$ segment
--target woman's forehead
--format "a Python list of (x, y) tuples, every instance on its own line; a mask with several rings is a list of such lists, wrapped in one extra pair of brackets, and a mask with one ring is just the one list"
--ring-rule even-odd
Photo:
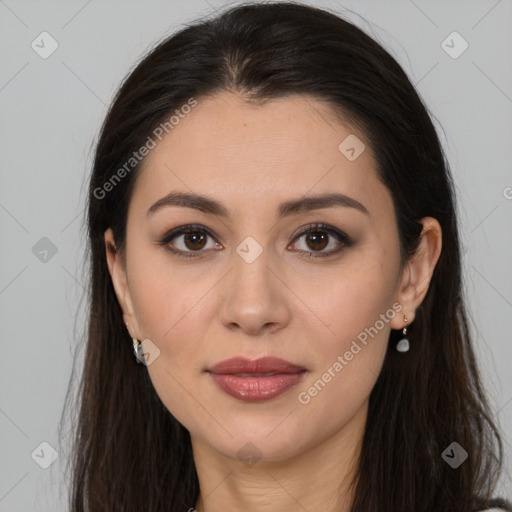
[(145, 159), (140, 170), (139, 184), (144, 195), (152, 195), (176, 188), (190, 187), (194, 192), (216, 191), (222, 196), (224, 192), (236, 191), (238, 197), (264, 195), (270, 197), (275, 190), (288, 192), (289, 196), (333, 191), (349, 193), (361, 196), (376, 195), (380, 189), (385, 189), (376, 174), (375, 163), (364, 134), (353, 132), (351, 128), (328, 117), (328, 106), (310, 98), (306, 99), (296, 96), (278, 99), (260, 106), (251, 105), (230, 93), (217, 97), (200, 100), (192, 112), (184, 117), (175, 128), (162, 138)]

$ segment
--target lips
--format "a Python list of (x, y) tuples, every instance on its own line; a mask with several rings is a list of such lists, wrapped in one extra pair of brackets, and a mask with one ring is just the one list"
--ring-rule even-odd
[(305, 368), (298, 366), (280, 358), (272, 357), (265, 357), (255, 360), (251, 360), (241, 357), (236, 357), (221, 362), (211, 367), (208, 371), (215, 374), (229, 374), (241, 376), (249, 376), (253, 375), (258, 376), (286, 373), (295, 373), (305, 371)]
[(278, 358), (266, 357), (253, 361), (245, 358), (237, 357), (219, 363), (207, 370), (210, 376), (221, 391), (239, 400), (250, 402), (257, 402), (271, 399), (283, 393), (300, 382), (307, 369)]

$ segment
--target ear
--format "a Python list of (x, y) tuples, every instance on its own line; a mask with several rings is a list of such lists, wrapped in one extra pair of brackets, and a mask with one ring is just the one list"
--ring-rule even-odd
[(392, 329), (402, 329), (405, 325), (403, 318), (404, 315), (407, 319), (407, 325), (411, 324), (415, 317), (416, 310), (421, 304), (428, 290), (433, 273), (441, 253), (442, 243), (442, 230), (440, 224), (435, 218), (429, 217), (424, 217), (421, 221), (423, 225), (423, 229), (420, 235), (420, 241), (416, 251), (404, 266), (400, 280), (399, 287), (397, 293), (396, 299), (402, 306), (401, 314), (395, 315), (391, 322)]
[(138, 337), (138, 332), (133, 329), (138, 329), (138, 325), (135, 318), (133, 305), (130, 293), (125, 263), (125, 261), (117, 251), (112, 229), (110, 228), (105, 231), (104, 237), (105, 243), (107, 264), (117, 298), (123, 313), (123, 319), (128, 328), (129, 333), (132, 338)]

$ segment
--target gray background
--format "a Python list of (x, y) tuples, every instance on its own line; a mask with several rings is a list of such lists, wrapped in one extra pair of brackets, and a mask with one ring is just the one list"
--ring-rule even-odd
[[(0, 0), (0, 170), (0, 220), (2, 243), (0, 274), (0, 336), (2, 347), (0, 362), (0, 511), (66, 511), (66, 433), (60, 446), (57, 428), (72, 367), (75, 346), (83, 344), (84, 304), (80, 302), (86, 280), (83, 252), (86, 241), (81, 230), (85, 187), (92, 162), (92, 146), (114, 91), (136, 60), (160, 38), (199, 15), (205, 15), (229, 3), (212, 0), (152, 2), (89, 1), (35, 2)], [(512, 4), (511, 0), (445, 1), (408, 0), (386, 1), (332, 1), (308, 2), (342, 12), (347, 7), (367, 20), (368, 24), (352, 12), (345, 15), (379, 40), (401, 63), (433, 113), (454, 174), (457, 187), (469, 305), (486, 387), (505, 436), (507, 462), (500, 492), (511, 497), (512, 388), (510, 318), (512, 314), (512, 169)], [(52, 55), (43, 60), (30, 44), (46, 30), (60, 45)], [(440, 44), (455, 30), (470, 44), (458, 58), (450, 57)], [(43, 469), (30, 457), (34, 450), (48, 463), (49, 450), (38, 446), (45, 441), (56, 449), (59, 457), (49, 469)], [(58, 252), (45, 254), (43, 237), (50, 239)], [(461, 40), (448, 41), (454, 51), (461, 48)]]

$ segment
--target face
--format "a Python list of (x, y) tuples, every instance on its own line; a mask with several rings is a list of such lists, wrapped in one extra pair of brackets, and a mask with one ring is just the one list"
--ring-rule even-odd
[[(285, 460), (343, 431), (365, 408), (382, 365), (391, 328), (402, 329), (404, 312), (410, 324), (414, 311), (406, 311), (408, 277), (401, 266), (398, 233), (391, 194), (377, 177), (376, 165), (365, 135), (336, 120), (327, 105), (305, 96), (294, 96), (255, 106), (234, 95), (227, 93), (201, 100), (146, 157), (133, 192), (127, 220), (126, 262), (110, 254), (109, 265), (117, 294), (132, 336), (149, 340), (161, 353), (146, 367), (156, 391), (167, 409), (189, 430), (193, 439), (232, 459), (250, 441), (267, 460)], [(252, 379), (238, 394), (256, 392), (248, 401), (225, 392), (216, 382), (229, 383), (229, 377), (214, 379), (208, 370), (221, 361), (240, 356), (252, 360), (269, 356), (281, 358), (306, 371), (285, 375), (283, 379), (240, 376), (235, 380)], [(192, 202), (157, 202), (171, 193), (194, 194), (218, 203), (195, 208)], [(327, 194), (341, 195), (330, 203), (300, 201)], [(112, 232), (107, 230), (106, 241), (112, 241)]]

